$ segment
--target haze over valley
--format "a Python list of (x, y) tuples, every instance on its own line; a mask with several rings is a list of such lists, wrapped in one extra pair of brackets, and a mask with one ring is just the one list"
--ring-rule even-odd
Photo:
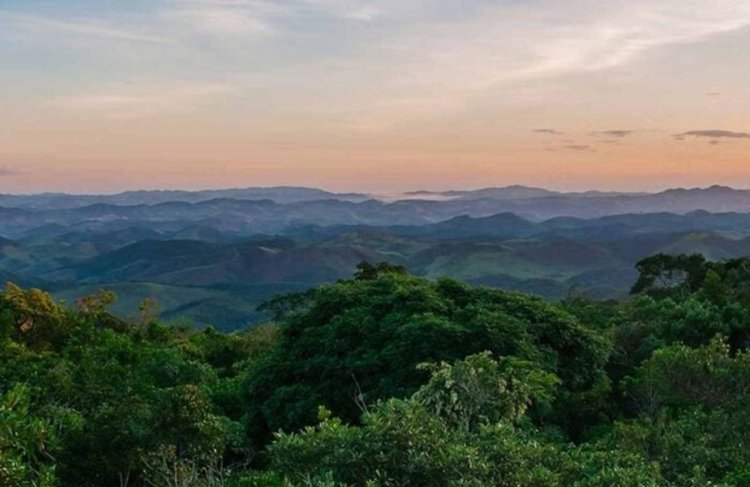
[(119, 298), (113, 309), (121, 316), (133, 315), (144, 298), (155, 298), (165, 320), (202, 326), (213, 325), (223, 329), (243, 328), (268, 318), (254, 309), (260, 302), (280, 293), (297, 291), (351, 276), (360, 261), (387, 262), (407, 267), (414, 274), (431, 278), (451, 277), (475, 284), (526, 292), (555, 300), (574, 295), (605, 298), (624, 298), (637, 278), (635, 262), (656, 253), (681, 254), (699, 253), (714, 261), (750, 254), (750, 191), (719, 186), (669, 190), (656, 193), (558, 192), (519, 185), (468, 191), (412, 192), (403, 200), (353, 193), (334, 193), (311, 188), (288, 187), (201, 191), (144, 191), (107, 195), (38, 194), (0, 196), (0, 278), (44, 288), (70, 303), (100, 289), (114, 290)]

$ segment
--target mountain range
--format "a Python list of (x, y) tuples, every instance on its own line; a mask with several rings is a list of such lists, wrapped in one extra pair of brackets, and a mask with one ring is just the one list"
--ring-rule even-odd
[(573, 292), (603, 298), (624, 296), (635, 279), (634, 263), (653, 253), (701, 253), (714, 260), (750, 254), (750, 192), (717, 186), (703, 189), (678, 189), (655, 193), (560, 193), (538, 188), (511, 186), (473, 191), (415, 192), (396, 202), (356, 193), (338, 194), (310, 188), (257, 188), (192, 192), (182, 191), (132, 192), (115, 195), (0, 195), (0, 279), (44, 287), (68, 302), (101, 288), (115, 290), (121, 298), (113, 309), (120, 314), (134, 313), (141, 298), (156, 297), (165, 319), (231, 329), (250, 325), (265, 318), (254, 310), (259, 302), (279, 293), (299, 290), (352, 275), (359, 261), (386, 261), (407, 266), (413, 273), (431, 277), (451, 276), (473, 283), (525, 291), (556, 299)]

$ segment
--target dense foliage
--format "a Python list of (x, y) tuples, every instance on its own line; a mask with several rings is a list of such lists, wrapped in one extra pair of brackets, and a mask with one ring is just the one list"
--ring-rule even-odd
[(630, 300), (599, 302), (572, 297), (560, 303), (449, 280), (432, 281), (412, 276), (401, 267), (363, 264), (355, 278), (269, 301), (262, 309), (275, 323), (232, 334), (160, 325), (152, 304), (144, 303), (137, 318), (124, 322), (107, 312), (116, 297), (105, 291), (80, 300), (70, 309), (39, 290), (28, 290), (9, 284), (0, 296), (0, 486), (422, 486), (750, 486), (750, 352), (746, 351), (750, 334), (750, 261), (708, 262), (698, 256), (658, 256), (639, 262), (640, 279)]
[[(261, 437), (279, 429), (292, 430), (314, 421), (318, 405), (324, 405), (348, 422), (357, 421), (363, 405), (394, 397), (407, 398), (430, 376), (418, 367), (419, 363), (457, 360), (469, 354), (490, 350), (495, 356), (511, 356), (531, 361), (558, 375), (562, 381), (559, 399), (568, 410), (583, 411), (591, 401), (590, 394), (609, 389), (604, 369), (609, 353), (609, 347), (605, 338), (580, 325), (571, 315), (537, 298), (485, 288), (472, 288), (451, 280), (430, 281), (387, 270), (374, 275), (362, 271), (354, 281), (342, 282), (314, 290), (303, 296), (295, 295), (279, 299), (269, 304), (285, 322), (284, 333), (275, 351), (249, 375), (247, 386), (250, 426)], [(561, 405), (560, 412), (568, 415)]]

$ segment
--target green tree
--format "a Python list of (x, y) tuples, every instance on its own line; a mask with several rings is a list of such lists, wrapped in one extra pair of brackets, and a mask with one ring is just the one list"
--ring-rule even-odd
[(0, 396), (0, 485), (10, 487), (43, 487), (56, 485), (53, 463), (53, 452), (57, 445), (52, 426), (44, 419), (31, 414), (29, 406), (29, 396), (27, 388), (23, 384), (18, 384)]
[(575, 393), (593, 390), (607, 381), (603, 369), (609, 355), (609, 343), (598, 334), (586, 328), (557, 306), (523, 295), (484, 288), (473, 288), (451, 280), (432, 281), (398, 273), (386, 272), (373, 279), (343, 281), (319, 288), (297, 301), (297, 310), (287, 310), (278, 345), (273, 353), (248, 370), (246, 385), (248, 410), (247, 421), (251, 435), (262, 443), (273, 430), (291, 430), (314, 423), (317, 406), (324, 405), (346, 421), (357, 422), (364, 406), (382, 399), (407, 397), (428, 379), (428, 373), (415, 367), (422, 362), (452, 362), (469, 354), (487, 351), (499, 356), (511, 355), (540, 365), (542, 369), (560, 377), (568, 410), (577, 410)]
[(6, 310), (13, 323), (15, 336), (30, 347), (40, 349), (57, 349), (63, 345), (64, 341), (69, 335), (76, 322), (63, 306), (55, 301), (48, 293), (38, 289), (25, 290), (12, 283), (7, 283), (4, 291), (0, 296), (2, 307)]
[[(507, 371), (502, 370), (503, 359), (498, 363), (486, 354), (478, 354), (449, 365), (443, 364), (434, 366), (432, 379), (409, 399), (383, 401), (363, 415), (361, 426), (347, 425), (322, 408), (319, 425), (291, 434), (279, 433), (269, 450), (272, 470), (294, 485), (305, 485), (306, 479), (329, 477), (333, 482), (344, 485), (442, 486), (465, 485), (475, 486), (554, 487), (570, 486), (593, 487), (642, 485), (647, 486), (664, 485), (657, 469), (647, 464), (638, 454), (580, 448), (557, 444), (515, 425), (531, 400), (548, 400), (555, 383), (554, 378), (528, 365), (519, 364), (521, 371), (510, 379), (512, 363)], [(510, 391), (506, 385), (513, 381), (515, 391)]]
[(549, 403), (554, 399), (554, 391), (560, 380), (555, 376), (542, 370), (537, 364), (508, 357), (496, 362), (488, 351), (480, 354), (473, 355), (453, 364), (424, 364), (420, 367), (431, 372), (431, 377), (427, 384), (419, 389), (413, 397), (431, 412), (448, 423), (465, 430), (474, 430), (483, 424), (505, 421), (513, 423), (517, 422), (524, 416), (530, 404), (542, 402)]

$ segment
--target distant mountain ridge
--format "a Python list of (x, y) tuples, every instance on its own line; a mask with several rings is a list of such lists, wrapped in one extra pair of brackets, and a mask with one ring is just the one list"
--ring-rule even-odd
[[(750, 213), (750, 191), (717, 186), (707, 188), (673, 189), (658, 193), (630, 194), (588, 192), (584, 193), (556, 193), (534, 188), (514, 187), (482, 190), (473, 196), (434, 200), (426, 199), (409, 199), (387, 202), (355, 194), (339, 195), (309, 188), (264, 188), (199, 192), (139, 192), (108, 196), (0, 196), (0, 235), (13, 239), (35, 232), (45, 234), (66, 233), (68, 226), (81, 231), (112, 232), (134, 227), (175, 232), (194, 229), (183, 236), (190, 237), (220, 233), (224, 235), (283, 234), (301, 226), (416, 226), (436, 224), (463, 216), (479, 218), (502, 214), (513, 214), (532, 223), (558, 218), (592, 219), (614, 215), (662, 213), (685, 214), (700, 211), (715, 213)], [(14, 207), (3, 206), (3, 201), (19, 205)], [(509, 194), (524, 196), (514, 199)], [(117, 204), (134, 201), (138, 204)], [(85, 202), (92, 204), (76, 206)]]
[(137, 190), (111, 194), (79, 194), (57, 193), (22, 194), (0, 194), (0, 207), (34, 209), (72, 209), (100, 204), (120, 206), (156, 205), (169, 202), (198, 203), (221, 199), (242, 200), (268, 200), (280, 204), (284, 204), (323, 200), (335, 200), (353, 202), (363, 202), (370, 200), (393, 203), (408, 200), (478, 200), (495, 200), (502, 201), (548, 199), (570, 199), (609, 198), (658, 200), (693, 199), (724, 199), (736, 203), (740, 201), (746, 203), (750, 198), (750, 191), (717, 185), (704, 188), (673, 188), (658, 192), (625, 192), (592, 190), (575, 192), (565, 192), (520, 185), (510, 185), (470, 190), (456, 190), (438, 191), (424, 190), (403, 192), (402, 197), (352, 192), (338, 193), (316, 188), (291, 186), (257, 187), (199, 190)]
[(280, 203), (288, 203), (327, 199), (336, 199), (350, 201), (364, 201), (370, 197), (359, 193), (335, 193), (315, 188), (286, 186), (276, 187), (257, 187), (191, 191), (185, 190), (144, 190), (128, 191), (109, 195), (105, 194), (82, 194), (48, 193), (22, 195), (0, 194), (0, 206), (20, 208), (48, 209), (75, 208), (100, 204), (124, 206), (143, 205), (153, 205), (169, 202), (182, 202), (195, 203), (217, 199), (259, 200), (266, 199)]
[(156, 297), (165, 318), (231, 328), (244, 327), (263, 319), (255, 305), (272, 296), (351, 276), (360, 260), (404, 265), (416, 274), (431, 277), (449, 276), (474, 283), (524, 291), (555, 299), (565, 296), (572, 288), (588, 296), (605, 298), (625, 296), (636, 277), (635, 262), (654, 253), (700, 253), (713, 260), (750, 255), (750, 192), (721, 186), (687, 189), (679, 188), (656, 193), (557, 192), (536, 188), (514, 186), (465, 192), (415, 193), (395, 202), (356, 194), (338, 194), (312, 188), (258, 188), (196, 192), (132, 192), (106, 196), (45, 195), (0, 197), (8, 206), (0, 206), (0, 279), (46, 288), (68, 302), (102, 288), (115, 290), (121, 297), (114, 309), (119, 314), (133, 313), (142, 298)]
[(434, 191), (424, 190), (407, 192), (406, 195), (411, 196), (420, 196), (431, 197), (429, 196), (460, 198), (461, 199), (480, 199), (484, 198), (499, 199), (526, 199), (559, 196), (565, 196), (570, 197), (636, 195), (646, 193), (618, 192), (610, 192), (593, 190), (581, 192), (564, 192), (549, 190), (544, 188), (519, 185), (511, 185), (502, 187), (491, 187), (473, 190), (460, 190)]

